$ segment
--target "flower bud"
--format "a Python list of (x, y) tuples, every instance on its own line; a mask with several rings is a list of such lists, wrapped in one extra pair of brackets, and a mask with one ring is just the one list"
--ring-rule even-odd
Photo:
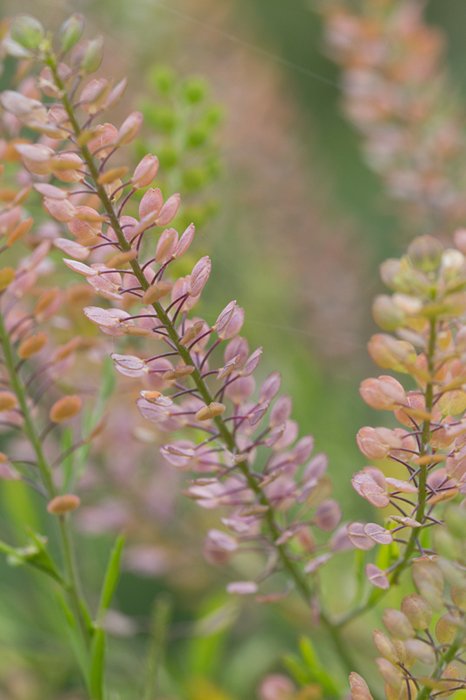
[(415, 629), (422, 630), (427, 630), (432, 620), (432, 608), (428, 601), (420, 595), (415, 593), (413, 593), (404, 597), (401, 605), (401, 610)]
[(228, 305), (220, 315), (217, 320), (213, 328), (218, 334), (220, 340), (230, 339), (236, 336), (240, 331), (243, 325), (244, 319), (244, 310), (240, 307), (236, 306), (236, 302), (231, 302), (232, 306)]
[(393, 664), (397, 664), (399, 660), (396, 650), (393, 644), (386, 634), (380, 629), (375, 629), (372, 636), (375, 645), (378, 651), (382, 657), (386, 659)]
[(373, 700), (373, 699), (366, 682), (360, 675), (355, 672), (352, 672), (349, 677), (349, 679), (351, 690), (351, 700)]
[(280, 674), (270, 674), (263, 679), (258, 690), (258, 696), (260, 700), (293, 700), (296, 691), (293, 682), (288, 678)]
[(356, 439), (359, 448), (363, 455), (370, 459), (377, 460), (384, 459), (389, 453), (390, 447), (372, 427), (364, 427), (358, 431)]
[(100, 235), (102, 228), (102, 218), (96, 210), (87, 206), (75, 206), (75, 215), (73, 219), (67, 223), (67, 227), (72, 235), (79, 239), (86, 239)]
[(50, 174), (52, 170), (52, 159), (55, 155), (54, 151), (50, 148), (41, 144), (16, 144), (15, 148), (20, 155), (25, 168), (33, 174), (44, 175)]
[(43, 333), (39, 332), (37, 335), (29, 337), (20, 344), (17, 352), (18, 356), (22, 359), (28, 359), (42, 350), (42, 349), (46, 344), (48, 340), (47, 336)]
[(426, 235), (415, 238), (408, 247), (408, 256), (413, 266), (425, 272), (435, 271), (439, 266), (442, 259), (443, 247), (437, 239), (430, 235)]
[(148, 154), (141, 159), (134, 172), (132, 179), (133, 186), (136, 188), (141, 188), (149, 186), (157, 175), (159, 164), (158, 158), (152, 154)]
[(42, 25), (37, 19), (30, 15), (26, 14), (21, 14), (15, 17), (10, 27), (10, 32), (12, 39), (25, 48), (33, 51), (38, 49), (44, 38), (44, 29)]
[(77, 415), (82, 410), (82, 401), (79, 396), (75, 395), (63, 397), (54, 403), (49, 414), (50, 420), (55, 423), (61, 423), (70, 419)]
[(111, 90), (106, 101), (105, 105), (105, 109), (109, 110), (116, 106), (120, 100), (125, 90), (127, 83), (126, 77), (124, 78)]
[(16, 396), (13, 392), (7, 391), (0, 391), (0, 411), (10, 411), (17, 406), (17, 400)]
[(378, 295), (375, 299), (372, 308), (372, 314), (375, 321), (383, 330), (395, 330), (401, 326), (404, 322), (406, 317), (404, 312), (396, 305), (391, 297), (387, 295)]
[(190, 246), (194, 236), (195, 230), (194, 224), (191, 223), (187, 228), (182, 235), (180, 239), (174, 255), (175, 258), (179, 258), (187, 251)]
[(81, 159), (77, 154), (69, 152), (64, 152), (54, 156), (51, 168), (52, 174), (60, 181), (69, 183), (82, 181), (84, 178), (83, 172), (77, 172), (82, 169), (83, 163)]
[(62, 222), (71, 222), (75, 217), (77, 212), (75, 208), (68, 199), (62, 200), (52, 199), (46, 197), (43, 201), (44, 208), (55, 220)]
[(144, 194), (139, 205), (139, 218), (144, 219), (149, 215), (153, 216), (153, 221), (156, 220), (163, 207), (163, 197), (160, 188), (150, 188)]
[[(157, 263), (164, 264), (173, 258), (178, 242), (178, 234), (176, 230), (172, 228), (163, 231), (159, 239), (157, 246), (155, 258)], [(193, 280), (191, 275), (191, 286)]]
[(61, 41), (62, 50), (66, 53), (68, 51), (80, 40), (84, 30), (84, 19), (82, 15), (75, 13), (68, 18), (60, 27), (59, 34)]
[(387, 685), (396, 690), (400, 689), (403, 682), (403, 675), (400, 669), (396, 667), (385, 658), (379, 658), (375, 660), (380, 672)]
[(136, 137), (140, 130), (142, 125), (143, 119), (142, 113), (136, 111), (131, 113), (123, 123), (118, 133), (118, 144), (119, 146), (128, 144)]
[(397, 340), (386, 334), (377, 334), (372, 336), (368, 344), (368, 351), (372, 359), (379, 367), (405, 373), (416, 361), (417, 355), (415, 350), (411, 343), (405, 341)]
[(196, 420), (203, 421), (212, 419), (223, 414), (226, 409), (225, 405), (216, 402), (212, 402), (207, 406), (202, 407), (196, 414), (195, 417)]
[(341, 520), (342, 514), (340, 503), (333, 499), (329, 499), (323, 501), (318, 508), (314, 516), (313, 521), (314, 525), (323, 532), (332, 532), (337, 527)]
[(209, 256), (205, 256), (199, 260), (194, 267), (191, 274), (191, 281), (190, 292), (191, 296), (198, 296), (204, 287), (209, 277), (211, 270), (211, 262)]
[(368, 405), (377, 410), (394, 410), (398, 405), (406, 403), (406, 395), (402, 386), (397, 380), (389, 376), (381, 376), (377, 379), (367, 379), (362, 382), (360, 386), (360, 394), (363, 399)]
[(228, 563), (233, 553), (237, 550), (238, 546), (237, 540), (226, 533), (215, 529), (210, 529), (203, 543), (203, 553), (206, 560), (210, 563), (216, 565)]
[(55, 497), (47, 504), (47, 509), (50, 514), (58, 515), (62, 515), (72, 511), (78, 508), (80, 504), (80, 499), (77, 495), (71, 494), (66, 494), (64, 495)]
[(115, 126), (109, 123), (105, 123), (96, 127), (93, 132), (93, 136), (88, 143), (88, 148), (92, 155), (94, 155), (101, 160), (107, 157), (117, 142), (119, 133)]
[(84, 51), (78, 67), (86, 74), (94, 73), (99, 67), (101, 63), (103, 55), (103, 37), (99, 35), (96, 39), (89, 41)]
[(259, 396), (259, 403), (270, 403), (279, 391), (281, 383), (281, 376), (278, 372), (274, 371), (267, 378), (264, 382), (261, 388)]
[(82, 91), (80, 97), (80, 105), (84, 112), (90, 115), (94, 115), (105, 105), (106, 99), (110, 86), (107, 80), (103, 78), (98, 79), (94, 79), (87, 84)]
[(435, 629), (435, 634), (440, 644), (443, 645), (451, 644), (458, 630), (458, 628), (461, 624), (459, 612), (453, 611), (441, 616), (437, 622)]
[(171, 222), (175, 217), (178, 211), (180, 203), (180, 194), (173, 194), (164, 204), (157, 221), (157, 226), (164, 226)]
[(390, 634), (399, 639), (404, 640), (414, 637), (415, 633), (413, 628), (407, 616), (402, 612), (393, 608), (388, 608), (383, 612), (382, 620), (384, 625)]
[(420, 640), (414, 639), (410, 639), (405, 642), (405, 646), (408, 652), (414, 656), (417, 660), (426, 665), (434, 665), (436, 657), (434, 649), (428, 644)]
[(400, 259), (388, 259), (380, 265), (380, 275), (382, 280), (386, 286), (395, 291), (402, 292), (409, 292), (410, 286), (407, 281), (405, 271), (405, 267)]

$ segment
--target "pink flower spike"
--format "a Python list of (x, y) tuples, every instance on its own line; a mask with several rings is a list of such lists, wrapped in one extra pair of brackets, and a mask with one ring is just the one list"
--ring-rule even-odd
[(255, 582), (251, 581), (239, 581), (228, 584), (226, 589), (229, 594), (247, 595), (256, 593), (258, 590), (258, 586)]
[(146, 191), (141, 200), (139, 207), (139, 217), (142, 219), (149, 215), (154, 215), (153, 221), (156, 220), (163, 207), (163, 197), (160, 188), (151, 188)]
[(175, 217), (178, 211), (180, 204), (180, 194), (173, 194), (165, 203), (158, 218), (156, 222), (158, 226), (164, 226), (171, 222)]
[(159, 162), (157, 157), (151, 154), (144, 156), (135, 169), (132, 179), (133, 186), (138, 189), (146, 187), (150, 185), (156, 176), (159, 168)]
[(194, 267), (191, 274), (191, 279), (190, 294), (195, 297), (199, 295), (204, 287), (209, 277), (211, 270), (211, 262), (209, 257), (205, 256), (198, 261)]
[(59, 249), (66, 254), (71, 256), (76, 259), (81, 261), (87, 259), (90, 254), (90, 250), (87, 248), (75, 242), (68, 239), (62, 238), (58, 238), (53, 240), (53, 245)]
[(186, 229), (182, 235), (177, 246), (174, 256), (176, 258), (180, 257), (187, 251), (191, 244), (194, 236), (195, 231), (195, 227), (192, 222)]
[(130, 114), (120, 127), (117, 144), (120, 146), (130, 143), (138, 134), (141, 128), (143, 120), (143, 116), (141, 112), (135, 111)]
[(174, 253), (178, 244), (178, 234), (176, 230), (172, 228), (163, 231), (159, 239), (157, 246), (155, 258), (158, 263), (163, 264), (174, 258)]
[(98, 275), (98, 271), (80, 262), (73, 260), (69, 260), (63, 257), (63, 262), (71, 269), (75, 272), (86, 277), (94, 277)]
[(45, 209), (52, 217), (58, 221), (66, 223), (72, 221), (75, 217), (77, 212), (74, 206), (67, 199), (63, 200), (52, 199), (45, 197), (43, 203)]

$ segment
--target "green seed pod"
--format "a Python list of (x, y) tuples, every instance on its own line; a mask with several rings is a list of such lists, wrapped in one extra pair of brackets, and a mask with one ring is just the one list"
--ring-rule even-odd
[(81, 60), (80, 65), (81, 70), (88, 74), (92, 73), (98, 69), (101, 63), (103, 55), (103, 36), (99, 36), (95, 39), (90, 41)]
[(38, 49), (44, 38), (44, 29), (41, 23), (35, 18), (28, 14), (19, 14), (13, 21), (11, 25), (10, 32), (12, 39), (25, 48), (33, 51)]
[(82, 15), (77, 13), (72, 15), (64, 22), (60, 28), (59, 33), (61, 40), (62, 49), (65, 53), (72, 48), (80, 39), (84, 30), (84, 19)]
[(372, 636), (375, 645), (378, 651), (382, 657), (386, 659), (393, 664), (397, 664), (400, 660), (393, 644), (388, 637), (383, 631), (379, 629), (375, 629)]
[(424, 630), (428, 629), (432, 619), (432, 608), (428, 601), (419, 594), (413, 593), (404, 597), (401, 606), (401, 610), (406, 616), (411, 624), (415, 629)]
[(437, 239), (430, 235), (424, 235), (414, 239), (408, 248), (408, 256), (413, 266), (425, 272), (435, 271), (441, 263), (443, 247)]
[(402, 612), (393, 608), (388, 608), (383, 612), (382, 620), (384, 625), (391, 635), (402, 640), (406, 640), (415, 636), (415, 632), (407, 616)]
[(389, 295), (378, 295), (373, 302), (372, 310), (372, 314), (375, 321), (383, 330), (395, 330), (403, 325), (406, 317), (404, 312), (395, 304)]

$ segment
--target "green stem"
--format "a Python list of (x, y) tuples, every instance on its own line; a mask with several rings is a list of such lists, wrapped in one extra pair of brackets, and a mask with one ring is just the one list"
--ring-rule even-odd
[[(57, 494), (52, 475), (52, 471), (45, 456), (40, 438), (30, 411), (25, 388), (16, 369), (16, 359), (5, 324), (3, 313), (0, 311), (0, 339), (3, 349), (5, 365), (9, 375), (12, 388), (17, 398), (24, 421), (24, 430), (35, 452), (38, 466), (45, 487), (50, 499), (54, 498)], [(74, 561), (70, 536), (65, 516), (59, 516), (59, 528), (65, 568), (67, 581), (66, 588), (73, 606), (75, 615), (81, 629), (82, 635), (87, 645), (90, 640), (87, 625), (83, 615), (85, 604), (80, 592), (80, 585), (79, 578)]]
[[(430, 677), (436, 680), (440, 680), (443, 672), (450, 662), (453, 661), (457, 653), (464, 642), (465, 634), (463, 629), (459, 629), (453, 641), (445, 653), (441, 655), (433, 672)], [(415, 700), (427, 700), (431, 694), (432, 689), (425, 685), (418, 693)]]
[[(191, 376), (202, 398), (207, 405), (214, 400), (187, 348), (180, 343), (180, 338), (170, 316), (159, 302), (154, 302), (152, 306), (162, 324), (164, 325), (170, 339), (185, 364), (194, 367)], [(117, 238), (121, 251), (128, 252), (132, 249), (125, 236), (114, 208), (103, 186), (99, 182), (99, 172), (88, 148), (85, 144), (81, 149), (82, 156), (87, 166), (91, 178)], [(281, 533), (275, 522), (271, 505), (249, 470), (245, 459), (238, 466), (245, 477), (249, 486), (260, 499), (261, 504), (268, 507), (265, 520), (270, 534), (275, 543)], [(287, 570), (308, 606), (313, 592), (301, 572), (290, 559), (284, 545), (275, 545), (280, 557), (283, 567)], [(325, 615), (321, 613), (322, 624), (326, 628), (339, 655), (348, 672), (353, 670), (354, 666), (344, 646), (338, 630)], [(75, 137), (78, 141), (81, 131), (80, 126), (58, 74), (56, 64), (50, 60), (49, 65), (53, 73), (57, 86), (62, 92), (62, 102), (73, 127)], [(214, 420), (222, 440), (229, 451), (236, 450), (236, 441), (219, 415)], [(130, 266), (142, 290), (146, 291), (150, 286), (137, 259), (130, 260)]]

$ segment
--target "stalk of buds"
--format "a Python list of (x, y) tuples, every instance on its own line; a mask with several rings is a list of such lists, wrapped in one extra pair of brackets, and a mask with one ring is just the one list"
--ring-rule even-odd
[[(387, 698), (423, 698), (447, 695), (465, 686), (462, 670), (465, 632), (464, 618), (466, 586), (464, 544), (466, 517), (466, 471), (465, 448), (466, 424), (466, 368), (464, 315), (466, 310), (466, 233), (460, 229), (455, 235), (456, 248), (444, 249), (436, 239), (427, 235), (413, 240), (404, 258), (387, 260), (381, 267), (381, 277), (394, 294), (376, 297), (373, 308), (374, 318), (384, 331), (395, 331), (397, 337), (384, 332), (373, 336), (369, 343), (369, 352), (375, 363), (385, 370), (401, 372), (409, 377), (412, 388), (406, 389), (393, 377), (386, 375), (362, 381), (360, 392), (362, 397), (373, 409), (391, 411), (402, 428), (362, 428), (358, 434), (358, 447), (369, 460), (380, 460), (387, 467), (395, 462), (406, 470), (404, 479), (386, 477), (382, 469), (370, 465), (354, 475), (352, 483), (357, 492), (378, 509), (390, 507), (386, 529), (376, 524), (350, 523), (347, 534), (356, 548), (369, 551), (377, 541), (387, 553), (378, 555), (385, 569), (370, 562), (366, 567), (367, 576), (376, 589), (362, 609), (369, 609), (409, 567), (418, 592), (403, 597), (401, 611), (391, 608), (385, 611), (383, 621), (390, 638), (379, 629), (374, 632), (374, 642), (381, 656), (376, 662), (386, 685)], [(351, 678), (353, 697), (371, 697), (365, 682), (356, 673)], [(430, 630), (433, 612), (437, 615), (434, 635)]]
[(362, 0), (352, 3), (342, 0), (325, 0), (323, 7), (327, 47), (331, 58), (343, 68), (342, 83), (344, 109), (349, 119), (363, 136), (363, 146), (368, 164), (382, 177), (391, 195), (405, 204), (405, 209), (418, 223), (421, 231), (449, 232), (452, 226), (462, 225), (465, 213), (463, 165), (466, 149), (463, 131), (464, 109), (453, 96), (455, 91), (442, 64), (444, 39), (440, 30), (426, 25), (423, 18), (424, 2), (420, 0), (387, 1)]

